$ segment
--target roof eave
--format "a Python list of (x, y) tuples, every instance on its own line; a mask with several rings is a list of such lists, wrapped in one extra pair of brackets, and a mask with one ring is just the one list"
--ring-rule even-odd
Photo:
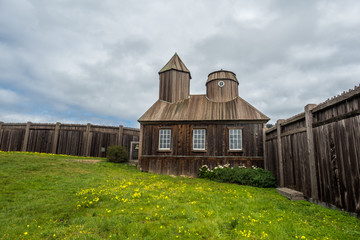
[(266, 123), (271, 119), (267, 118), (269, 119), (239, 119), (233, 120), (235, 119), (228, 120), (224, 119), (220, 120), (142, 120), (138, 119), (138, 122), (142, 124), (147, 124), (166, 123), (193, 123), (197, 122), (208, 123), (220, 123), (224, 122), (235, 123), (243, 122), (250, 123)]
[(169, 68), (171, 69), (161, 70), (157, 73), (159, 74), (163, 73), (173, 70), (179, 72), (188, 73), (189, 74), (189, 78), (192, 79), (191, 74), (190, 72), (181, 70), (174, 68)]

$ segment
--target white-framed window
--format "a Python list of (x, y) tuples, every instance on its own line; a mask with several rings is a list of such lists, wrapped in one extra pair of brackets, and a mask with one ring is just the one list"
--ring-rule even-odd
[(160, 129), (159, 132), (159, 150), (170, 150), (171, 138), (171, 129)]
[(205, 150), (205, 142), (206, 130), (204, 129), (193, 129), (193, 150)]
[(229, 129), (229, 149), (232, 150), (242, 150), (242, 129)]

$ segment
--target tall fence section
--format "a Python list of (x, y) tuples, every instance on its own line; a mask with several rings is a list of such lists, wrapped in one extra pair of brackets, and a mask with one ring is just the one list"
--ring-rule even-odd
[(127, 149), (128, 153), (134, 153), (137, 157), (135, 146), (139, 139), (139, 129), (124, 127), (120, 125), (119, 127), (101, 126), (89, 124), (85, 125), (75, 124), (63, 124), (59, 123), (53, 124), (31, 123), (6, 123), (0, 122), (0, 151), (20, 151), (37, 152), (72, 155), (77, 156), (85, 156), (104, 157), (107, 147), (113, 145), (120, 145)]
[(304, 112), (285, 120), (278, 120), (274, 127), (266, 131), (265, 146), (265, 158), (264, 167), (275, 174), (279, 185), (303, 192), (305, 196), (317, 202), (325, 203), (360, 215), (360, 91), (360, 85), (351, 90), (318, 105), (310, 104), (306, 106)]

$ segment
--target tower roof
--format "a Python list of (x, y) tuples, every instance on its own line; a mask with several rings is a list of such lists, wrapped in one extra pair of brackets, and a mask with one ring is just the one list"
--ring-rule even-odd
[(171, 70), (175, 70), (183, 72), (189, 73), (191, 79), (190, 71), (187, 68), (180, 58), (177, 54), (176, 52), (174, 55), (169, 61), (159, 72), (159, 74), (163, 72), (165, 72)]
[(210, 82), (210, 81), (217, 80), (231, 80), (239, 84), (239, 83), (236, 77), (236, 74), (230, 71), (224, 70), (220, 69), (222, 70), (212, 72), (208, 75), (208, 79), (206, 83), (206, 84)]

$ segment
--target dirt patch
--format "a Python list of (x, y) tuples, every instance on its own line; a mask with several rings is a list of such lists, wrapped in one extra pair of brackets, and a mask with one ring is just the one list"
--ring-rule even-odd
[(67, 159), (68, 161), (77, 162), (89, 164), (94, 164), (102, 161), (103, 160), (91, 159)]

